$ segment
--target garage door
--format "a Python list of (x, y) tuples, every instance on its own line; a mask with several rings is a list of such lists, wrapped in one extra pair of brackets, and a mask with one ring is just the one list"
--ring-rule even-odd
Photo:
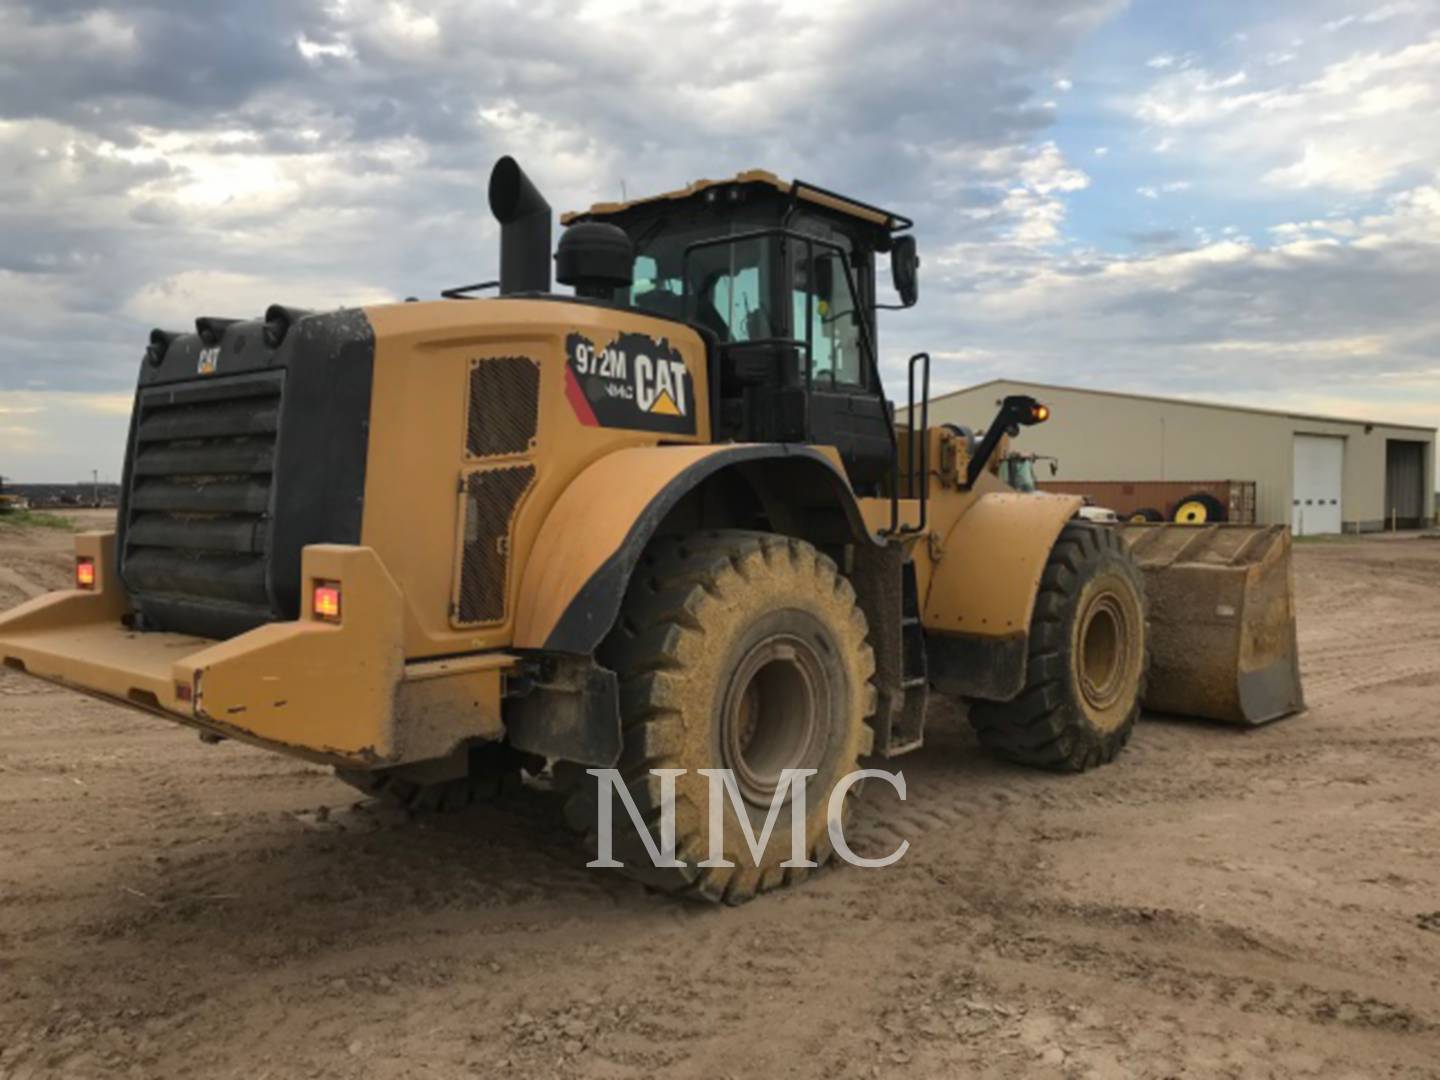
[(1344, 439), (1339, 437), (1304, 435), (1296, 434), (1294, 438), (1294, 474), (1292, 517), (1292, 529), (1296, 535), (1341, 533), (1342, 483), (1344, 452)]
[(1428, 444), (1417, 441), (1401, 440), (1387, 440), (1386, 473), (1387, 477), (1385, 515), (1387, 524), (1393, 523), (1397, 528), (1419, 528), (1423, 523), (1425, 500), (1425, 465), (1424, 454)]

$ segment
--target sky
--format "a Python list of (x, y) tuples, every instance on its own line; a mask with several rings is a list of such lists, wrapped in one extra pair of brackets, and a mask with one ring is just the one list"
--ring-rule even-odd
[(841, 191), (914, 217), (921, 256), (921, 305), (881, 317), (882, 365), (898, 391), (910, 352), (932, 352), (936, 393), (1001, 376), (1419, 424), (1440, 425), (1440, 0), (1210, 0), (1192, 5), (1158, 0), (714, 1), (574, 0), (134, 0), (102, 7), (70, 0), (0, 0), (0, 473), (30, 482), (119, 476), (132, 387), (149, 328), (191, 326), (196, 315), (258, 316), (270, 302), (324, 308), (401, 298), (495, 276), (498, 233), (485, 205), (488, 168), (501, 153), (515, 154), (558, 211), (759, 167)]

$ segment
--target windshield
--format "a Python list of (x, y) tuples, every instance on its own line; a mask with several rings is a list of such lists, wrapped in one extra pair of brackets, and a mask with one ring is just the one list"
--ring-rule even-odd
[(1020, 458), (1011, 458), (1005, 462), (1007, 473), (1006, 479), (1010, 486), (1021, 493), (1034, 493), (1037, 489), (1034, 471), (1034, 463), (1028, 459)]

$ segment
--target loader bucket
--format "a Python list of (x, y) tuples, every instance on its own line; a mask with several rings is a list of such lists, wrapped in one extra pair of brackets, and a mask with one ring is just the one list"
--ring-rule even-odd
[(1253, 726), (1288, 716), (1304, 709), (1299, 670), (1291, 566), (1291, 536), (1286, 526), (1126, 524), (1119, 527), (1145, 580), (1149, 610), (1150, 669), (1144, 705), (1147, 710)]

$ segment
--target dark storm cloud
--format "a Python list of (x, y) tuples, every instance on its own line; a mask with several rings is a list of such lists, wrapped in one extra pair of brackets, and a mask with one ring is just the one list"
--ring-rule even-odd
[(235, 109), (261, 88), (304, 75), (306, 66), (294, 45), (297, 35), (325, 25), (320, 5), (289, 0), (249, 0), (242, 4), (183, 0), (134, 2), (108, 7), (62, 0), (40, 3), (6, 5), (4, 12), (7, 32), (0, 50), (0, 110), (10, 118), (40, 117), (75, 122), (88, 129), (112, 132), (122, 140), (126, 129), (137, 123), (182, 127), (201, 122), (215, 110)]

